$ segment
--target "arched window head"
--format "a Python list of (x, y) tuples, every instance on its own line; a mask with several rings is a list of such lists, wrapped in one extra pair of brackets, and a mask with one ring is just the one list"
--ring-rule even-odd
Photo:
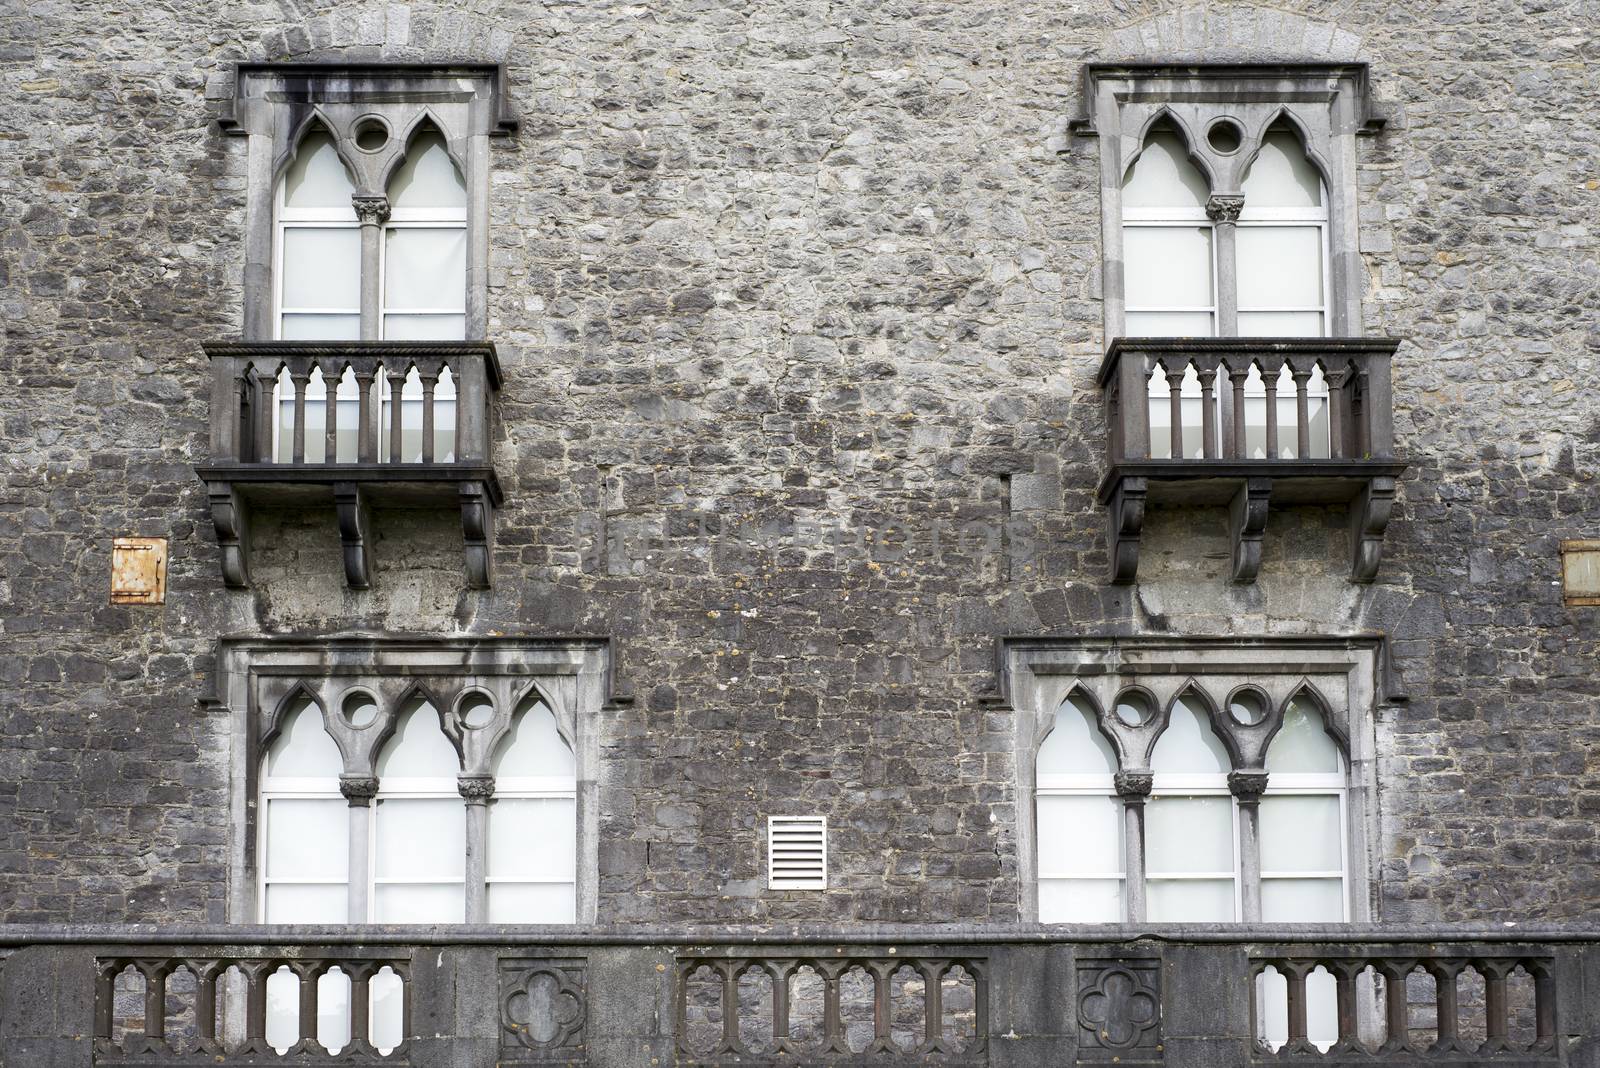
[(1205, 177), (1189, 158), (1186, 148), (1179, 134), (1169, 126), (1159, 125), (1152, 129), (1139, 156), (1123, 180), (1123, 207), (1160, 208), (1184, 207), (1204, 210), (1209, 193)]
[(497, 778), (573, 778), (577, 772), (574, 753), (560, 734), (553, 713), (541, 702), (526, 703), (514, 717), (509, 731), (497, 747), (493, 757), (492, 772)]
[(1158, 774), (1225, 774), (1232, 769), (1227, 752), (1195, 698), (1181, 695), (1174, 703), (1167, 726), (1159, 737), (1152, 756), (1152, 770)]
[(409, 145), (405, 159), (389, 181), (388, 195), (392, 211), (443, 209), (465, 210), (467, 200), (465, 184), (459, 171), (449, 156), (444, 137), (431, 127), (420, 132)]
[(384, 778), (422, 778), (455, 777), (459, 772), (459, 762), (456, 752), (442, 731), (434, 707), (425, 701), (415, 701), (399, 718), (395, 734), (389, 739), (378, 759), (377, 770), (381, 785)]
[(1215, 333), (1216, 298), (1213, 265), (1213, 227), (1205, 211), (1208, 194), (1207, 180), (1187, 156), (1183, 142), (1171, 127), (1158, 126), (1148, 136), (1143, 151), (1123, 180), (1123, 275), (1128, 335), (1133, 336), (1209, 336)]
[(324, 209), (346, 214), (352, 222), (356, 219), (351, 198), (355, 193), (355, 185), (328, 132), (319, 126), (310, 129), (300, 143), (294, 159), (284, 174), (284, 206), (293, 209)]
[(1074, 694), (1060, 705), (1055, 715), (1053, 728), (1040, 747), (1036, 766), (1038, 775), (1114, 775), (1119, 763), (1112, 748), (1097, 728), (1093, 710), (1081, 696)]
[(576, 919), (576, 762), (572, 751), (558, 731), (555, 717), (543, 703), (532, 700), (523, 703), (492, 759), (497, 791), (489, 812), (488, 839), (488, 917), (491, 922), (520, 923), (570, 923)]
[(294, 159), (280, 181), (275, 223), (277, 330), (282, 339), (352, 340), (360, 337), (360, 235), (352, 198), (356, 188), (327, 131), (315, 126), (304, 136)]
[(465, 813), (457, 788), (459, 762), (455, 751), (442, 731), (435, 708), (426, 701), (416, 700), (401, 714), (395, 735), (387, 742), (377, 763), (379, 790), (375, 809), (373, 915), (378, 922), (413, 923), (453, 923), (465, 919)]
[(1270, 128), (1242, 183), (1247, 210), (1265, 208), (1321, 208), (1325, 201), (1322, 179), (1317, 169), (1306, 155), (1299, 139), (1292, 129), (1281, 123)]
[(1326, 731), (1324, 719), (1316, 704), (1306, 696), (1298, 696), (1290, 701), (1285, 711), (1282, 726), (1271, 742), (1266, 755), (1265, 766), (1269, 773), (1298, 774), (1340, 774), (1343, 769), (1343, 758), (1335, 741)]
[(267, 751), (265, 773), (268, 778), (336, 778), (342, 773), (342, 760), (337, 746), (324, 727), (320, 710), (312, 700), (303, 697), (298, 699), (284, 719), (278, 734)]

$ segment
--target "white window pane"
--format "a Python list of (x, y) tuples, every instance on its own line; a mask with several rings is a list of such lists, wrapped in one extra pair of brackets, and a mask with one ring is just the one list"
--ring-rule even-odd
[(1231, 796), (1154, 797), (1146, 804), (1146, 833), (1147, 871), (1153, 874), (1180, 874), (1230, 872), (1234, 869), (1233, 851), (1234, 835)]
[(1123, 207), (1203, 207), (1208, 200), (1209, 188), (1203, 175), (1188, 158), (1184, 144), (1175, 133), (1163, 129), (1150, 134), (1142, 152), (1124, 179), (1122, 191)]
[(376, 873), (378, 877), (441, 878), (461, 877), (464, 873), (465, 833), (465, 807), (460, 799), (379, 799), (376, 812), (377, 835)]
[(377, 773), (381, 781), (385, 778), (413, 777), (454, 778), (459, 774), (460, 764), (455, 750), (442, 731), (436, 710), (428, 703), (418, 703), (401, 716), (396, 732), (385, 745), (377, 764)]
[(354, 185), (328, 134), (320, 129), (308, 134), (300, 144), (294, 160), (284, 174), (284, 203), (289, 209), (344, 209), (351, 219), (355, 218), (352, 200)]
[(1123, 919), (1122, 886), (1118, 880), (1041, 880), (1039, 887), (1039, 919), (1041, 923), (1119, 923)]
[(283, 340), (328, 340), (333, 341), (360, 340), (360, 319), (358, 314), (284, 314), (281, 318), (280, 335)]
[(1321, 872), (1342, 870), (1342, 830), (1339, 799), (1336, 795), (1274, 795), (1269, 793), (1262, 800), (1260, 807), (1261, 869), (1268, 872)]
[[(266, 776), (271, 777), (287, 776), (300, 778), (317, 777), (335, 778), (341, 774), (343, 766), (337, 745), (326, 731), (318, 707), (310, 700), (301, 700), (297, 708), (288, 715), (268, 751), (266, 762)], [(336, 783), (329, 783), (330, 787), (336, 788)]]
[(1052, 730), (1040, 747), (1036, 763), (1037, 775), (1074, 774), (1113, 775), (1118, 767), (1118, 762), (1112, 747), (1096, 726), (1094, 712), (1083, 699), (1075, 695), (1057, 709)]
[(576, 923), (575, 888), (572, 884), (534, 884), (496, 883), (488, 887), (488, 923), (548, 924)]
[(1230, 922), (1236, 919), (1234, 888), (1232, 880), (1152, 880), (1147, 881), (1147, 918), (1153, 922)]
[(1275, 773), (1340, 773), (1343, 765), (1340, 751), (1333, 739), (1326, 731), (1322, 715), (1314, 703), (1304, 697), (1296, 697), (1286, 708), (1282, 725), (1269, 746), (1265, 761), (1265, 770)]
[(1340, 922), (1344, 921), (1343, 884), (1340, 879), (1263, 879), (1261, 883), (1263, 922)]
[(392, 207), (397, 210), (437, 208), (465, 209), (466, 195), (463, 179), (447, 153), (444, 139), (434, 130), (419, 135), (409, 144), (405, 160), (389, 183), (388, 194)]
[(286, 309), (359, 311), (360, 236), (357, 227), (284, 227), (281, 265), (282, 307)]
[(386, 966), (374, 975), (369, 984), (369, 1036), (372, 1043), (381, 1053), (386, 1055), (403, 1040), (403, 1005), (404, 985), (399, 975)]
[(488, 832), (488, 875), (492, 877), (528, 877), (576, 879), (576, 827), (575, 800), (568, 798), (500, 798), (490, 804)]
[(1238, 329), (1240, 337), (1324, 337), (1324, 314), (1316, 311), (1303, 312), (1269, 311), (1265, 312), (1239, 312), (1238, 317)]
[(528, 706), (513, 719), (512, 730), (501, 743), (494, 756), (492, 770), (495, 777), (551, 777), (574, 778), (576, 774), (575, 757), (559, 732), (554, 715), (540, 702)]
[(1125, 316), (1125, 335), (1131, 337), (1213, 337), (1213, 315), (1209, 312), (1146, 312), (1128, 311)]
[(465, 307), (465, 228), (396, 228), (392, 227), (386, 230), (387, 240), (385, 263), (385, 308), (392, 311), (410, 309), (461, 310)]
[(266, 803), (265, 823), (267, 844), (265, 852), (265, 874), (267, 879), (333, 878), (346, 879), (348, 870), (348, 803), (342, 797), (326, 799), (271, 798)]
[(350, 1017), (351, 1013), (350, 998), (351, 981), (348, 974), (337, 967), (326, 972), (318, 978), (317, 1025), (317, 1040), (332, 1053), (336, 1053), (349, 1043), (351, 1036)]
[(1042, 877), (1062, 875), (1119, 873), (1123, 871), (1122, 806), (1116, 798), (1107, 796), (1063, 795), (1042, 795), (1037, 798), (1038, 869)]
[(342, 924), (348, 922), (348, 890), (345, 884), (289, 885), (269, 884), (266, 888), (264, 917), (267, 924)]
[(1235, 233), (1238, 271), (1238, 299), (1240, 308), (1291, 308), (1320, 307), (1323, 303), (1321, 236), (1318, 227), (1298, 226), (1240, 226)]
[(1188, 699), (1180, 698), (1174, 703), (1167, 726), (1160, 736), (1152, 754), (1151, 766), (1156, 773), (1192, 773), (1225, 774), (1231, 769), (1231, 763), (1224, 747), (1211, 728), (1208, 718)]
[(464, 886), (457, 884), (380, 884), (374, 889), (375, 922), (411, 924), (461, 923), (465, 921)]
[(384, 338), (388, 340), (463, 340), (465, 336), (465, 320), (462, 314), (391, 314), (383, 316)]
[(1260, 152), (1251, 165), (1242, 184), (1241, 190), (1245, 197), (1245, 218), (1252, 209), (1271, 207), (1318, 207), (1323, 203), (1321, 177), (1306, 156), (1296, 135), (1286, 129), (1273, 129), (1265, 138)]
[(266, 978), (266, 1007), (265, 1036), (267, 1043), (281, 1055), (299, 1040), (299, 978), (285, 966), (281, 966)]
[(1125, 300), (1128, 308), (1210, 308), (1213, 302), (1211, 236), (1210, 226), (1124, 226), (1124, 256)]

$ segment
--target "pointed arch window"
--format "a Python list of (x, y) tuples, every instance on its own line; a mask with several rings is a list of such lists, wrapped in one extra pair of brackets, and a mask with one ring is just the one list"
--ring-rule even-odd
[(1227, 752), (1208, 721), (1201, 698), (1191, 692), (1177, 697), (1152, 755), (1153, 787), (1145, 815), (1146, 906), (1148, 919), (1159, 922), (1235, 921), (1240, 913), (1237, 862), (1238, 820), (1227, 777), (1231, 767)]
[(274, 274), (277, 309), (277, 337), (286, 340), (355, 340), (361, 337), (361, 233), (354, 202), (357, 187), (330, 134), (323, 126), (312, 126), (301, 140), (294, 158), (277, 186), (274, 237), (276, 267)]
[(426, 700), (414, 698), (399, 716), (395, 734), (382, 749), (377, 764), (378, 791), (373, 815), (372, 920), (382, 923), (457, 923), (465, 921), (466, 851), (465, 808), (456, 783), (460, 770), (458, 755), (441, 728), (437, 710)]
[(1328, 732), (1322, 713), (1310, 696), (1298, 695), (1287, 704), (1282, 725), (1266, 752), (1268, 787), (1261, 801), (1261, 919), (1273, 922), (1340, 922), (1349, 918), (1348, 861), (1348, 783), (1344, 755)]
[(1121, 803), (1115, 791), (1116, 754), (1098, 728), (1093, 704), (1077, 691), (1056, 710), (1053, 727), (1040, 748), (1037, 760), (1035, 812), (1038, 844), (1039, 914), (1040, 922), (1117, 922), (1123, 918), (1123, 884), (1125, 876)]
[(576, 917), (576, 763), (572, 749), (560, 733), (555, 716), (541, 701), (529, 700), (516, 712), (510, 731), (497, 748), (492, 765), (496, 791), (488, 810), (487, 907), (489, 923), (572, 923)]
[(349, 810), (338, 785), (343, 763), (337, 745), (323, 728), (320, 707), (308, 697), (297, 695), (263, 761), (259, 805), (259, 896), (262, 920), (267, 923), (343, 923), (348, 921), (349, 852), (346, 846)]

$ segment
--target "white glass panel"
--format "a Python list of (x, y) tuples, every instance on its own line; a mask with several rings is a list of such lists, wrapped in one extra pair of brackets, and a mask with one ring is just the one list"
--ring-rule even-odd
[(465, 807), (460, 799), (379, 799), (377, 807), (377, 850), (375, 870), (379, 878), (397, 877), (446, 879), (464, 875), (465, 827)]
[(1038, 775), (1076, 774), (1113, 775), (1117, 769), (1118, 762), (1112, 747), (1095, 725), (1093, 712), (1081, 697), (1073, 696), (1061, 704), (1054, 717), (1054, 726), (1039, 750), (1036, 767)]
[(308, 885), (270, 884), (266, 887), (265, 922), (269, 924), (342, 924), (348, 922), (348, 891), (345, 883)]
[(334, 1054), (350, 1042), (351, 1035), (350, 1017), (351, 1013), (350, 998), (351, 983), (349, 975), (336, 966), (318, 978), (317, 1027), (317, 1041)]
[(1168, 724), (1158, 740), (1152, 755), (1152, 769), (1157, 773), (1205, 773), (1226, 774), (1232, 767), (1225, 749), (1202, 712), (1186, 698), (1180, 698), (1173, 706)]
[(492, 877), (528, 877), (576, 879), (576, 830), (575, 801), (567, 798), (499, 798), (490, 804), (488, 832), (488, 875)]
[(445, 314), (391, 314), (383, 316), (384, 338), (390, 340), (463, 340), (465, 336), (465, 315), (451, 313)]
[(436, 132), (430, 130), (419, 135), (409, 145), (405, 161), (391, 179), (388, 192), (392, 208), (398, 210), (437, 208), (465, 209), (466, 191), (461, 175), (448, 155), (443, 138)]
[(1148, 136), (1144, 149), (1125, 178), (1122, 191), (1123, 207), (1203, 207), (1209, 198), (1209, 188), (1203, 175), (1188, 158), (1183, 142), (1175, 133), (1163, 129)]
[(344, 209), (353, 221), (355, 215), (352, 200), (354, 185), (328, 134), (324, 131), (318, 130), (308, 134), (301, 142), (295, 158), (283, 176), (285, 206), (292, 209)]
[(272, 798), (267, 800), (265, 818), (267, 845), (265, 852), (266, 879), (331, 878), (345, 880), (348, 870), (348, 803), (340, 797), (327, 799)]
[(1318, 207), (1323, 203), (1321, 178), (1316, 169), (1307, 158), (1296, 135), (1290, 131), (1276, 128), (1267, 134), (1260, 152), (1252, 163), (1242, 184), (1247, 213), (1252, 209), (1271, 207)]
[(575, 887), (571, 884), (537, 884), (497, 883), (488, 887), (488, 923), (565, 924), (575, 922)]
[(376, 922), (412, 924), (463, 923), (465, 918), (464, 888), (460, 883), (452, 884), (380, 884), (375, 887), (374, 901)]
[(360, 340), (360, 320), (358, 314), (313, 314), (284, 314), (281, 320), (280, 333), (282, 340)]
[(369, 1034), (371, 1042), (383, 1054), (387, 1054), (403, 1040), (403, 1002), (404, 986), (400, 976), (386, 965), (369, 982)]
[(1213, 304), (1211, 232), (1210, 226), (1128, 226), (1124, 229), (1125, 299), (1128, 308), (1209, 308)]
[(1171, 881), (1150, 879), (1147, 883), (1147, 918), (1153, 922), (1229, 922), (1236, 919), (1233, 881), (1229, 880), (1193, 880)]
[(1344, 916), (1342, 880), (1334, 878), (1320, 879), (1287, 879), (1265, 878), (1261, 883), (1263, 922), (1343, 922)]
[(1339, 773), (1342, 769), (1341, 754), (1334, 740), (1326, 732), (1322, 715), (1313, 702), (1303, 697), (1296, 697), (1286, 708), (1282, 725), (1268, 749), (1264, 767), (1270, 772), (1293, 773)]
[(465, 309), (465, 228), (409, 227), (387, 229), (384, 303), (387, 310), (420, 309)]
[(447, 777), (453, 780), (459, 773), (460, 766), (456, 752), (441, 729), (436, 711), (427, 702), (418, 702), (401, 717), (395, 735), (389, 739), (378, 760), (377, 771), (380, 781), (386, 777)]
[(1339, 799), (1336, 795), (1274, 795), (1270, 793), (1262, 799), (1260, 807), (1261, 847), (1261, 870), (1276, 873), (1338, 871), (1342, 869), (1342, 833)]
[(351, 227), (309, 227), (293, 226), (284, 228), (282, 236), (282, 291), (281, 306), (286, 309), (359, 311), (360, 238), (358, 229)]
[(1150, 312), (1128, 311), (1125, 316), (1125, 334), (1130, 337), (1208, 337), (1213, 335), (1213, 318), (1211, 312)]
[(1039, 918), (1041, 923), (1119, 923), (1123, 917), (1122, 891), (1121, 882), (1113, 880), (1041, 880), (1039, 887)]
[(574, 754), (559, 733), (554, 715), (540, 702), (526, 706), (513, 720), (511, 732), (501, 743), (494, 756), (492, 771), (496, 777), (552, 777), (575, 778), (576, 771)]
[(302, 699), (297, 709), (290, 713), (268, 751), (266, 766), (266, 776), (317, 777), (337, 778), (344, 768), (336, 743), (324, 728), (320, 711), (312, 701)]
[(1115, 797), (1080, 795), (1042, 795), (1037, 798), (1038, 869), (1043, 877), (1078, 874), (1098, 874), (1119, 873), (1123, 871), (1122, 805)]
[(1323, 303), (1321, 239), (1319, 228), (1303, 226), (1239, 226), (1235, 235), (1238, 270), (1238, 299), (1240, 308), (1291, 308), (1320, 307)]
[(267, 1043), (281, 1055), (299, 1040), (299, 978), (285, 966), (281, 966), (269, 975), (266, 982), (266, 1007), (265, 1036)]
[(1146, 804), (1146, 835), (1147, 871), (1153, 874), (1192, 874), (1230, 872), (1234, 869), (1233, 851), (1234, 833), (1231, 796), (1210, 797), (1154, 797)]

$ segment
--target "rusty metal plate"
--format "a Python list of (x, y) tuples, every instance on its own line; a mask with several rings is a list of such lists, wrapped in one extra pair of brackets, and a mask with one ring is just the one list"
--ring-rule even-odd
[(1561, 543), (1563, 588), (1565, 602), (1571, 606), (1600, 606), (1600, 540), (1566, 540)]
[(110, 601), (115, 604), (163, 604), (165, 597), (168, 549), (167, 539), (150, 537), (120, 537), (114, 539)]

